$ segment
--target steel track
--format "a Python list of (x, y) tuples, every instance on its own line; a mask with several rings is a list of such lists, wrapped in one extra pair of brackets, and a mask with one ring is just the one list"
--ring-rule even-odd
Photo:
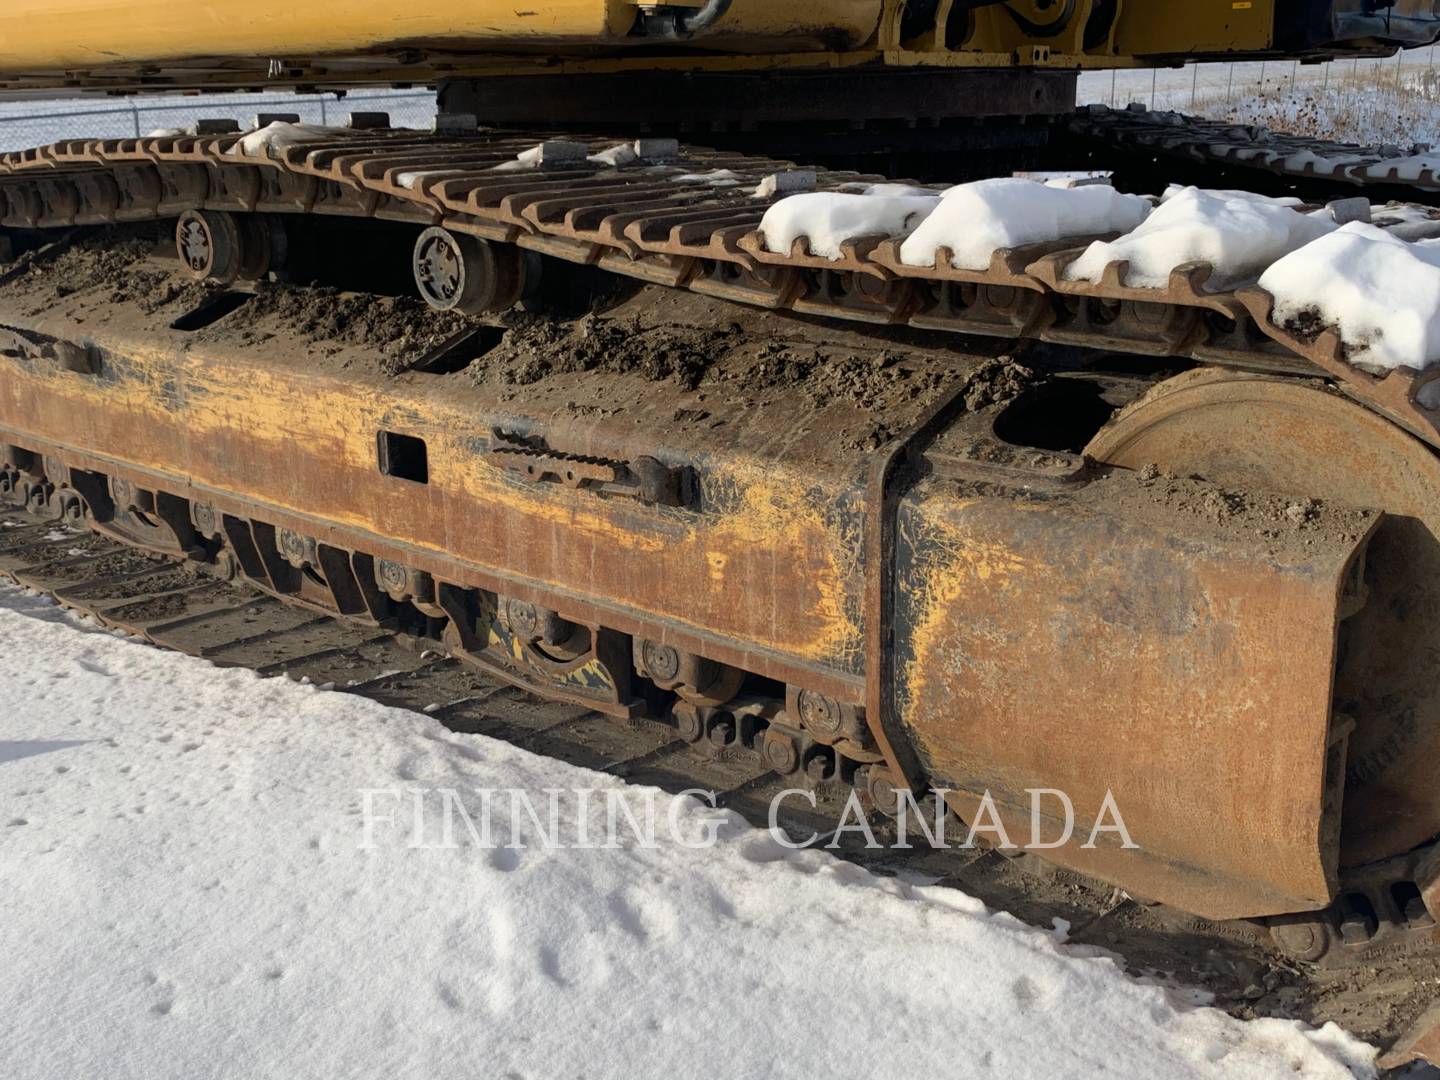
[(1092, 105), (1082, 107), (1065, 122), (1070, 134), (1096, 147), (1095, 160), (1113, 165), (1116, 155), (1137, 154), (1149, 157), (1160, 171), (1187, 164), (1201, 167), (1213, 182), (1229, 177), (1244, 179), (1249, 189), (1276, 185), (1308, 197), (1331, 198), (1363, 194), (1377, 202), (1391, 197), (1432, 204), (1440, 200), (1440, 174), (1427, 146), (1359, 145), (1274, 131), (1260, 125), (1241, 124), (1131, 105), (1122, 109)]
[[(803, 236), (785, 253), (771, 251), (759, 227), (765, 211), (792, 186), (817, 191), (852, 191), (888, 178), (845, 172), (795, 169), (790, 162), (686, 147), (662, 139), (635, 143), (643, 157), (619, 168), (586, 159), (618, 141), (587, 136), (584, 144), (556, 139), (556, 132), (502, 130), (443, 135), (388, 128), (383, 115), (361, 113), (360, 128), (312, 134), (298, 144), (248, 144), (233, 122), (201, 122), (197, 130), (219, 133), (112, 140), (73, 140), (0, 156), (0, 227), (39, 230), (171, 218), (190, 211), (243, 215), (315, 215), (439, 226), (497, 246), (492, 273), (512, 282), (525, 250), (746, 304), (853, 321), (1045, 341), (1272, 371), (1322, 373), (1350, 395), (1434, 446), (1440, 446), (1440, 412), (1418, 400), (1424, 385), (1440, 373), (1399, 368), (1380, 378), (1350, 365), (1338, 334), (1296, 331), (1272, 319), (1273, 297), (1256, 287), (1211, 291), (1207, 264), (1177, 266), (1165, 288), (1128, 287), (1125, 264), (1114, 263), (1097, 282), (1067, 280), (1066, 271), (1093, 237), (998, 251), (984, 270), (957, 269), (943, 247), (930, 267), (906, 265), (896, 242), (873, 237), (848, 241), (837, 260), (814, 255)], [(1171, 115), (1089, 111), (1073, 119), (1077, 134), (1120, 155), (1163, 153), (1172, 161), (1190, 155), (1213, 171), (1218, 160), (1244, 167), (1247, 176), (1274, 178), (1299, 159), (1288, 142), (1283, 153), (1252, 131), (1253, 157), (1241, 154), (1245, 130)], [(1309, 159), (1337, 160), (1346, 149), (1356, 161), (1319, 178), (1333, 194), (1385, 193), (1398, 183), (1379, 151), (1315, 142)], [(543, 145), (569, 147), (533, 169), (510, 169), (519, 153)], [(1402, 188), (1428, 200), (1440, 189), (1432, 173), (1426, 170)], [(1440, 235), (1440, 210), (1431, 220), (1393, 226)], [(777, 178), (779, 191), (756, 196), (766, 178)], [(256, 256), (250, 272), (263, 272), (266, 259)]]

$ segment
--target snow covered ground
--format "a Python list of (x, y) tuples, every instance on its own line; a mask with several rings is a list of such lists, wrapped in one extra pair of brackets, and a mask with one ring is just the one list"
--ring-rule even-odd
[[(1113, 960), (1063, 943), (952, 890), (881, 878), (817, 851), (793, 852), (726, 813), (555, 762), (482, 737), (452, 735), (431, 719), (357, 698), (177, 656), (76, 622), (41, 598), (0, 586), (0, 693), (7, 705), (0, 719), (0, 957), (0, 1075), (12, 1080), (76, 1078), (466, 1076), (519, 1078), (694, 1077), (1156, 1077), (1337, 1078), (1372, 1075), (1372, 1050), (1332, 1026), (1316, 1032), (1279, 1019), (1244, 1023), (1122, 974)], [(477, 822), (482, 789), (519, 789), (541, 801), (543, 788), (617, 793), (639, 813), (654, 798), (663, 827), (656, 848), (484, 847), (457, 822), (453, 847), (444, 847), (438, 801), (421, 820), (422, 848), (414, 847), (411, 791), (456, 790)], [(494, 800), (492, 846), (511, 823), (504, 801)], [(565, 800), (564, 838), (584, 815)]]

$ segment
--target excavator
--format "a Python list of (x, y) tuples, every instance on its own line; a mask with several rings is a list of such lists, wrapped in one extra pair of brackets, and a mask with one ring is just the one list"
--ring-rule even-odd
[[(1440, 909), (1440, 681), (1440, 420), (1432, 370), (1367, 368), (1334, 329), (1285, 318), (1254, 279), (1219, 287), (1201, 262), (1137, 285), (1118, 262), (1091, 280), (1067, 272), (1097, 235), (1063, 234), (995, 249), (986, 266), (907, 260), (894, 234), (766, 241), (767, 213), (800, 193), (938, 193), (938, 185), (1077, 170), (1158, 199), (1172, 181), (1241, 190), (1382, 224), (1407, 244), (1439, 235), (1440, 164), (1422, 147), (1350, 146), (1140, 108), (1075, 107), (1078, 73), (1216, 61), (1387, 56), (1440, 38), (1436, 0), (673, 0), (439, 0), (416, 7), (383, 0), (194, 0), (11, 0), (0, 13), (0, 95), (55, 95), (433, 87), (438, 108), (431, 130), (402, 129), (374, 111), (325, 128), (279, 112), (118, 139), (66, 139), (0, 157), (0, 501), (338, 618), (408, 631), (499, 680), (626, 721), (650, 717), (690, 742), (734, 748), (798, 783), (852, 785), (877, 815), (919, 805), (968, 823), (993, 814), (1017, 837), (1031, 833), (1034, 791), (1064, 792), (1079, 818), (1074, 840), (1036, 853), (1069, 871), (1254, 936), (1297, 964), (1370, 965), (1434, 952)], [(1386, 1060), (1440, 1059), (1440, 1014), (1425, 1014)], [(1096, 825), (1105, 805), (1123, 811), (1127, 841)]]

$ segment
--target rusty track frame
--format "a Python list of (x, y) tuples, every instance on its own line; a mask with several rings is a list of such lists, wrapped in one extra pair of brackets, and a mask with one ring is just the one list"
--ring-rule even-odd
[[(1277, 370), (1327, 371), (1356, 397), (1382, 412), (1404, 394), (1410, 431), (1439, 446), (1440, 431), (1413, 378), (1386, 391), (1348, 374), (1342, 357), (1295, 340), (1271, 321), (1260, 297), (1207, 291), (1208, 267), (1179, 267), (1164, 290), (1125, 286), (1123, 263), (1110, 266), (1099, 282), (1069, 282), (1064, 271), (1092, 237), (997, 253), (986, 271), (958, 271), (942, 251), (931, 268), (903, 265), (896, 242), (852, 240), (836, 261), (814, 256), (802, 238), (788, 254), (770, 253), (757, 229), (769, 200), (748, 194), (753, 183), (788, 169), (787, 163), (691, 150), (644, 159), (625, 169), (570, 162), (528, 171), (496, 170), (549, 137), (546, 132), (435, 136), (389, 129), (370, 119), (360, 127), (263, 154), (245, 153), (239, 132), (134, 140), (74, 141), (0, 158), (0, 224), (21, 228), (57, 228), (162, 218), (193, 209), (245, 213), (313, 213), (434, 225), (648, 280), (750, 303), (863, 321), (896, 323), (1224, 361)], [(895, 715), (894, 658), (887, 636), (894, 597), (894, 511), (926, 447), (957, 413), (960, 387), (878, 457), (868, 478), (864, 626), (870, 664), (863, 682), (864, 717), (879, 752), (833, 744), (838, 770), (884, 764), (893, 785), (919, 786), (925, 772)], [(204, 536), (238, 546), (242, 533), (229, 520), (258, 523), (301, 544), (291, 569), (335, 564), (335, 550), (352, 565), (363, 549), (338, 528), (295, 519), (216, 490), (207, 494), (226, 526)], [(427, 615), (463, 629), (455, 590), (491, 590), (496, 598), (540, 606), (555, 598), (520, 581), (445, 581), (448, 561), (393, 547), (389, 554), (415, 573), (432, 577), (433, 592), (407, 587), (405, 600)], [(504, 449), (532, 480), (560, 479), (643, 500), (645, 481), (629, 465), (532, 449)], [(630, 676), (622, 641), (600, 645), (603, 634), (643, 634), (647, 627), (570, 599), (565, 613), (590, 629), (595, 662)], [(164, 480), (54, 443), (24, 453), (107, 472), (156, 499)], [(462, 632), (451, 646), (498, 677), (557, 697), (568, 692), (516, 671)], [(255, 578), (286, 598), (353, 615), (356, 601), (310, 596), (302, 575), (292, 588), (278, 587), (272, 550)], [(788, 680), (792, 672), (708, 644), (705, 652), (716, 661)], [(51, 344), (26, 339), (15, 346), (78, 372), (86, 359)], [(641, 710), (616, 680), (612, 701), (579, 694), (573, 700), (626, 717)], [(840, 192), (881, 178), (820, 171), (815, 188)], [(838, 694), (855, 705), (853, 681), (816, 679), (804, 692)], [(714, 705), (695, 705), (700, 730), (715, 726)], [(738, 181), (720, 190), (705, 174), (724, 168)], [(1270, 343), (1269, 351), (1235, 345), (1236, 339), (1259, 334)], [(134, 518), (115, 534), (136, 543)], [(16, 432), (16, 445), (36, 441)]]

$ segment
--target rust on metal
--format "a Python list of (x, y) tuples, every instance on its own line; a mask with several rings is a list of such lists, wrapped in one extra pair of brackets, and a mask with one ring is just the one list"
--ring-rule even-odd
[(1440, 584), (1440, 457), (1430, 448), (1374, 412), (1309, 381), (1276, 379), (1211, 369), (1194, 371), (1163, 383), (1125, 410), (1093, 439), (1086, 452), (1099, 461), (1136, 470), (1148, 467), (1179, 476), (1198, 474), (1232, 492), (1304, 492), (1318, 501), (1297, 497), (1285, 513), (1303, 522), (1330, 506), (1375, 507), (1388, 515), (1368, 547), (1356, 608), (1346, 619), (1346, 648), (1334, 684), (1335, 709), (1354, 719), (1347, 772), (1342, 858), (1346, 866), (1364, 865), (1408, 852), (1440, 834), (1440, 794), (1433, 783), (1433, 763), (1440, 752), (1440, 698), (1428, 659), (1440, 645)]
[(1372, 512), (1346, 512), (1341, 527), (1283, 545), (1267, 539), (1261, 520), (1219, 528), (1203, 512), (1167, 501), (1133, 474), (1117, 473), (1036, 501), (998, 493), (949, 498), (939, 471), (901, 509), (903, 612), (895, 619), (900, 716), (934, 786), (944, 789), (959, 816), (973, 823), (998, 814), (1014, 844), (1054, 842), (1065, 823), (1055, 796), (1043, 806), (1044, 837), (1032, 838), (1032, 792), (1063, 790), (1086, 842), (1057, 845), (1047, 858), (1145, 895), (1215, 919), (1327, 907), (1336, 886), (1346, 731), (1330, 719), (1342, 590), (1381, 516)]
[(1440, 1002), (1426, 1010), (1388, 1051), (1377, 1060), (1377, 1065), (1385, 1070), (1398, 1069), (1417, 1061), (1423, 1061), (1431, 1063), (1440, 1062)]
[[(758, 227), (773, 199), (760, 182), (790, 163), (694, 148), (616, 168), (601, 156), (622, 140), (593, 138), (529, 169), (518, 156), (555, 140), (547, 131), (426, 134), (391, 129), (368, 125), (254, 150), (237, 131), (123, 140), (78, 140), (0, 158), (0, 224), (27, 229), (185, 216), (198, 271), (223, 281), (212, 246), (250, 236), (267, 215), (316, 214), (398, 221), (461, 238), (454, 250), (503, 251), (507, 286), (478, 306), (501, 307), (521, 289), (525, 250), (758, 306), (870, 322), (1074, 343), (1298, 373), (1323, 372), (1374, 413), (1297, 382), (1385, 428), (1381, 436), (1347, 413), (1334, 432), (1363, 430), (1351, 450), (1394, 460), (1378, 497), (1330, 482), (1328, 470), (1250, 461), (1255, 485), (1325, 501), (1301, 504), (1303, 549), (1259, 528), (1218, 529), (1208, 517), (1155, 507), (1138, 479), (1020, 460), (978, 417), (961, 418), (968, 386), (959, 379), (930, 410), (859, 469), (778, 466), (725, 448), (704, 459), (616, 423), (521, 423), (496, 400), (277, 363), (208, 345), (156, 349), (151, 335), (99, 335), (131, 377), (102, 385), (95, 346), (7, 328), (0, 349), (13, 362), (0, 397), (0, 421), (13, 452), (0, 486), (59, 514), (103, 515), (96, 528), (169, 555), (214, 558), (286, 599), (366, 618), (401, 605), (446, 624), (447, 645), (498, 676), (624, 716), (645, 707), (632, 676), (680, 697), (676, 715), (697, 744), (756, 748), (781, 771), (820, 780), (853, 771), (878, 807), (905, 787), (952, 786), (954, 810), (973, 821), (988, 791), (1017, 833), (1028, 826), (1027, 787), (1066, 788), (1093, 818), (1104, 776), (1142, 851), (1065, 847), (1055, 861), (1216, 918), (1326, 910), (1348, 878), (1440, 833), (1440, 810), (1413, 773), (1440, 743), (1440, 715), (1422, 686), (1378, 670), (1376, 656), (1401, 638), (1384, 620), (1388, 570), (1432, 558), (1405, 520), (1436, 521), (1432, 451), (1374, 415), (1387, 415), (1432, 445), (1440, 438), (1414, 372), (1377, 379), (1349, 366), (1333, 335), (1303, 341), (1272, 320), (1264, 293), (1213, 289), (1209, 266), (1179, 266), (1163, 289), (1129, 287), (1123, 262), (1094, 282), (1066, 280), (1066, 269), (1095, 236), (997, 252), (984, 270), (957, 269), (943, 249), (929, 268), (904, 265), (897, 240), (851, 239), (832, 260), (800, 237), (787, 253), (770, 252)], [(1183, 379), (1117, 418), (1090, 447), (1091, 456), (1117, 466), (1183, 465), (1197, 447), (1245, 445), (1235, 426), (1194, 423)], [(1346, 458), (1302, 421), (1328, 426), (1327, 406), (1307, 402), (1251, 419), (1274, 428), (1266, 445)], [(1354, 919), (1275, 926), (1302, 951), (1356, 944)], [(735, 706), (747, 673), (784, 683), (784, 703)], [(881, 178), (817, 169), (814, 189), (839, 192)], [(1231, 465), (1212, 452), (1190, 471), (1223, 483)], [(641, 430), (664, 430), (664, 409), (640, 402)], [(1424, 721), (1406, 729), (1393, 712), (1403, 705)], [(1254, 392), (1272, 404), (1291, 389)]]
[(1382, 375), (1367, 373), (1346, 359), (1347, 349), (1334, 328), (1323, 329), (1317, 334), (1303, 336), (1288, 326), (1274, 319), (1274, 299), (1268, 292), (1257, 287), (1241, 290), (1237, 296), (1266, 334), (1332, 377), (1348, 393), (1431, 445), (1440, 446), (1440, 408), (1423, 403), (1429, 397), (1440, 407), (1440, 398), (1434, 398), (1440, 366), (1422, 372), (1400, 366)]

